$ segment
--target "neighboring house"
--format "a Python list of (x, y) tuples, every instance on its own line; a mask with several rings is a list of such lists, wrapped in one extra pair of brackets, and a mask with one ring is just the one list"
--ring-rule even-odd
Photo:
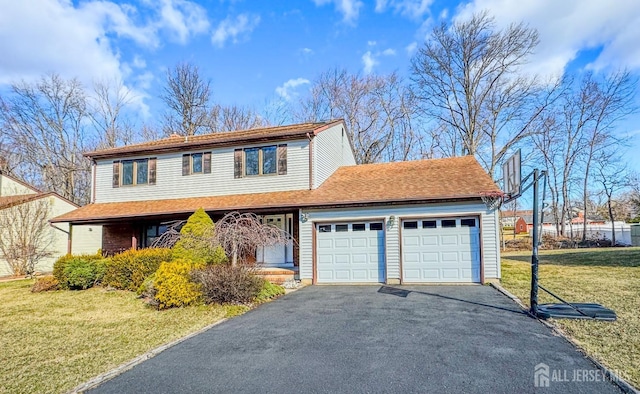
[(528, 230), (528, 225), (526, 221), (523, 217), (518, 217), (514, 225), (514, 230), (515, 234), (517, 234), (528, 233), (529, 229)]
[[(587, 225), (600, 225), (605, 224), (606, 220), (602, 217), (598, 215), (589, 215), (586, 219)], [(584, 224), (585, 220), (584, 211), (578, 211), (577, 216), (571, 219), (571, 224), (573, 225), (580, 224), (580, 225)]]
[(266, 266), (288, 267), (297, 272), (300, 279), (310, 283), (413, 283), (446, 282), (480, 283), (500, 277), (498, 211), (487, 211), (479, 193), (500, 190), (473, 157), (361, 165), (356, 165), (351, 143), (342, 120), (184, 137), (173, 136), (158, 141), (86, 153), (93, 162), (92, 203), (54, 219), (55, 223), (70, 223), (73, 229), (81, 225), (103, 225), (102, 249), (107, 254), (125, 249), (146, 247), (165, 230), (167, 221), (184, 219), (201, 206), (216, 220), (232, 210), (257, 213), (263, 220), (293, 234), (291, 244), (257, 250), (256, 260)]
[[(7, 223), (16, 221), (15, 215), (32, 215), (39, 209), (47, 209), (48, 219), (76, 210), (78, 206), (55, 193), (43, 193), (31, 186), (19, 180), (0, 172), (0, 209), (1, 221)], [(39, 272), (47, 272), (51, 271), (55, 260), (62, 255), (66, 254), (68, 249), (68, 225), (62, 223), (51, 226), (47, 222), (42, 222), (41, 226), (46, 226), (46, 251), (49, 256), (41, 259), (35, 264), (35, 270)], [(8, 263), (0, 257), (0, 277), (13, 274)], [(0, 226), (0, 235), (4, 232), (5, 236), (10, 229)], [(99, 248), (99, 244), (93, 251), (94, 252)]]

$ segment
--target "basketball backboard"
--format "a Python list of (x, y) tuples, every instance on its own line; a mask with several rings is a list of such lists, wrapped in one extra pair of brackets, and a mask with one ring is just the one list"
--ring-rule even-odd
[(506, 160), (502, 167), (503, 173), (503, 190), (509, 198), (514, 198), (520, 195), (521, 191), (521, 151), (517, 150), (513, 155)]

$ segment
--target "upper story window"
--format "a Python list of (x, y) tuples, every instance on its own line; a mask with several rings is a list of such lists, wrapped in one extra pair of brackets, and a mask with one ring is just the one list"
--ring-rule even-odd
[(211, 152), (202, 152), (198, 153), (184, 154), (182, 157), (182, 174), (183, 176), (192, 174), (211, 173)]
[(234, 178), (240, 178), (246, 176), (273, 175), (286, 175), (287, 171), (287, 145), (284, 144), (256, 147), (240, 149), (236, 149), (234, 153)]
[(115, 188), (122, 186), (144, 185), (148, 184), (153, 185), (156, 181), (156, 158), (145, 158), (143, 159), (136, 159), (117, 161), (113, 161), (113, 179), (112, 186)]

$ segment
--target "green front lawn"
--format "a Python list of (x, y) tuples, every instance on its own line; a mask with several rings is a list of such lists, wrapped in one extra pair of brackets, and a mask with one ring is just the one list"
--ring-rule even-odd
[[(640, 248), (602, 248), (540, 251), (539, 283), (569, 302), (597, 302), (616, 311), (618, 318), (617, 322), (607, 322), (558, 319), (557, 324), (576, 340), (584, 350), (637, 387), (640, 387)], [(531, 252), (515, 252), (502, 255), (502, 285), (528, 305), (530, 288), (530, 264)], [(539, 303), (559, 302), (541, 290), (539, 296)]]
[(108, 291), (103, 288), (94, 288), (83, 291), (59, 291), (31, 294), (32, 279), (12, 282), (0, 283), (0, 349), (2, 353), (0, 367), (0, 392), (23, 393), (48, 393), (65, 392), (89, 379), (162, 344), (172, 341), (222, 319), (229, 313), (236, 314), (240, 312), (237, 307), (207, 306), (169, 309), (160, 312), (145, 306), (131, 291)]

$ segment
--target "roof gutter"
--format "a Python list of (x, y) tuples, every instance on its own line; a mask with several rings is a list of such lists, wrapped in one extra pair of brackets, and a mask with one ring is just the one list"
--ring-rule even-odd
[[(311, 204), (297, 203), (281, 204), (276, 208), (285, 209), (323, 209), (334, 208), (365, 207), (374, 205), (383, 206), (411, 205), (425, 203), (459, 202), (480, 200), (479, 196), (462, 196), (458, 197), (448, 197), (424, 199), (402, 199), (391, 201), (366, 201), (356, 202)], [(142, 219), (172, 215), (188, 214), (193, 213), (193, 209), (186, 209), (184, 210), (159, 212), (155, 212), (147, 214), (136, 214), (113, 216), (106, 216), (83, 219), (63, 219), (54, 218), (49, 221), (55, 223), (88, 224), (106, 223), (112, 221), (138, 218)], [(274, 208), (270, 206), (259, 207), (253, 206), (242, 206), (228, 207), (221, 209), (203, 206), (204, 210), (210, 212), (221, 212), (237, 210), (240, 211), (252, 211), (270, 209)]]

